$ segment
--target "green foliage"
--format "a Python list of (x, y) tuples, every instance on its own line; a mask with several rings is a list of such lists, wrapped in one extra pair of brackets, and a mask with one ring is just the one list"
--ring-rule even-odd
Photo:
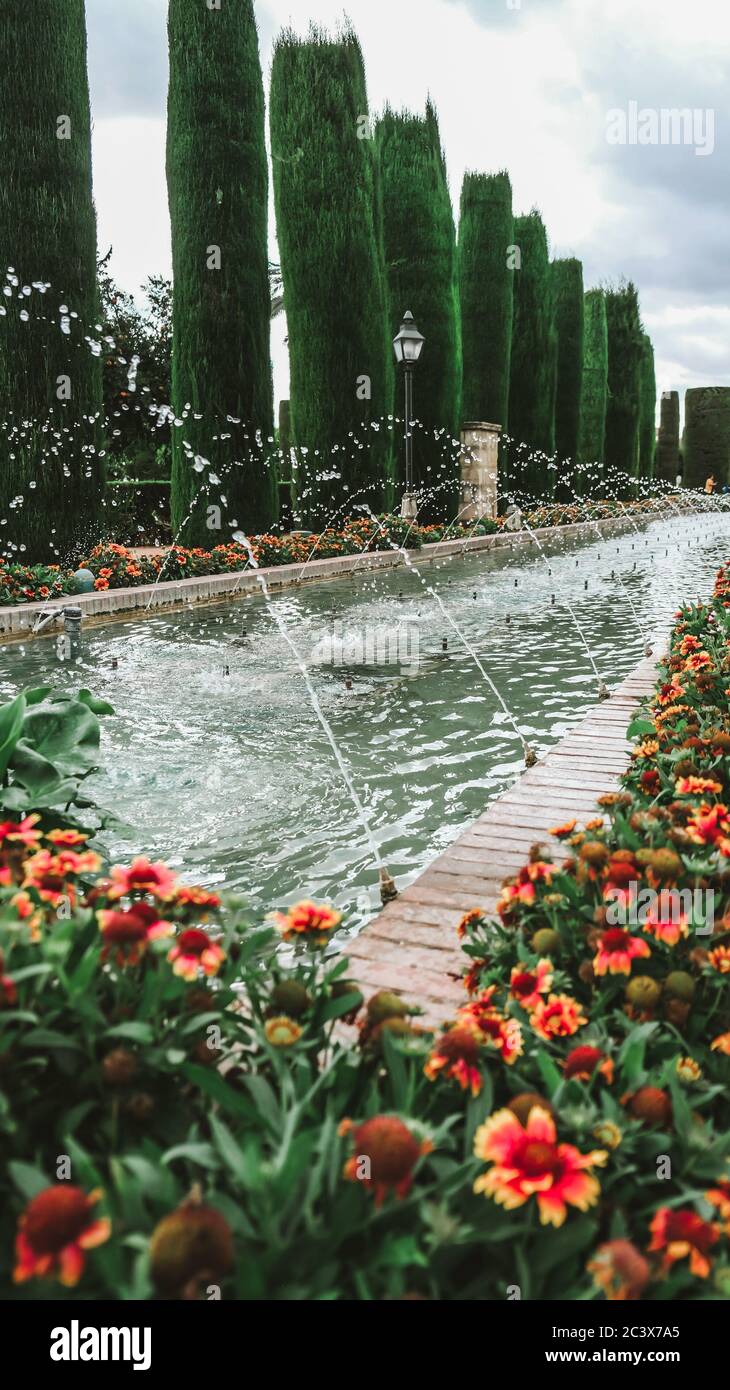
[(685, 427), (682, 444), (683, 464), (683, 485), (690, 487), (703, 487), (709, 475), (713, 475), (718, 488), (730, 480), (730, 389), (726, 387), (700, 387), (688, 389), (685, 394)]
[(605, 463), (610, 467), (636, 477), (639, 469), (639, 435), (642, 347), (642, 330), (637, 289), (629, 282), (605, 292), (608, 338), (608, 393), (605, 447)]
[[(298, 491), (299, 510), (311, 520), (326, 517), (343, 502), (343, 486), (378, 511), (392, 483), (392, 443), (386, 423), (374, 431), (370, 424), (394, 412), (394, 365), (388, 319), (383, 250), (382, 209), (373, 131), (369, 124), (365, 73), (359, 41), (349, 27), (335, 38), (313, 27), (305, 40), (286, 30), (277, 41), (273, 57), (270, 118), (276, 212), (289, 340), (291, 375), (291, 425), (294, 445), (301, 450)], [(351, 430), (364, 444), (351, 450), (341, 471)]]
[[(555, 260), (551, 264), (555, 321), (558, 344), (555, 419), (555, 444), (559, 466), (566, 459), (571, 470), (578, 457), (584, 345), (584, 298), (582, 264), (576, 258)], [(572, 491), (568, 489), (565, 496), (572, 497)]]
[[(456, 279), (456, 250), (454, 221), (436, 111), (428, 101), (424, 117), (385, 110), (376, 131), (383, 202), (384, 243), (390, 326), (395, 336), (405, 310), (410, 310), (426, 340), (415, 378), (415, 415), (423, 428), (415, 430), (414, 465), (416, 490), (439, 486), (439, 492), (419, 512), (420, 520), (451, 515), (458, 494), (459, 462), (451, 441), (458, 437), (460, 415), (461, 357)], [(399, 488), (403, 481), (403, 449), (399, 449)]]
[[(211, 10), (196, 0), (169, 0), (170, 82), (168, 100), (167, 172), (174, 270), (172, 407), (185, 424), (173, 432), (173, 528), (187, 544), (210, 544), (205, 507), (218, 504), (221, 490), (227, 501), (224, 518), (245, 530), (263, 530), (277, 518), (275, 470), (267, 465), (268, 440), (273, 436), (273, 395), (269, 339), (271, 310), (267, 235), (268, 173), (265, 146), (264, 94), (252, 0)], [(208, 482), (205, 469), (196, 473), (192, 461), (196, 455), (208, 461), (223, 487)], [(216, 268), (215, 250), (220, 249), (220, 268)]]
[(514, 271), (514, 321), (512, 343), (509, 407), (509, 431), (512, 442), (510, 453), (510, 471), (515, 486), (536, 496), (551, 495), (553, 483), (543, 460), (526, 458), (530, 451), (540, 451), (550, 456), (555, 450), (555, 403), (557, 380), (557, 338), (554, 321), (553, 296), (547, 234), (539, 212), (535, 210), (516, 219), (514, 237), (521, 256), (521, 268)]
[[(172, 282), (162, 276), (150, 276), (143, 287), (143, 300), (141, 309), (133, 297), (118, 286), (108, 272), (108, 255), (99, 265), (101, 316), (105, 337), (113, 338), (115, 347), (104, 354), (104, 411), (110, 427), (107, 447), (110, 481), (119, 471), (119, 460), (126, 460), (133, 470), (122, 474), (138, 479), (159, 475), (158, 452), (162, 446), (169, 451), (170, 429), (160, 425), (157, 416), (150, 416), (148, 408), (151, 403), (167, 403), (170, 397), (172, 340)], [(133, 357), (138, 358), (136, 391), (130, 390), (130, 367)]]
[[(0, 320), (0, 393), (4, 416), (19, 432), (0, 436), (0, 518), (8, 518), (3, 530), (3, 545), (24, 543), (29, 560), (66, 559), (94, 531), (105, 479), (95, 418), (102, 408), (101, 364), (83, 339), (94, 334), (98, 316), (96, 276), (96, 224), (92, 198), (91, 141), (84, 0), (34, 0), (33, 4), (5, 4), (0, 13), (0, 46), (4, 75), (0, 90), (0, 147), (3, 153), (0, 186), (0, 275), (12, 266), (17, 279), (12, 298), (2, 298), (8, 315)], [(60, 331), (62, 304), (79, 316), (69, 320), (69, 334)], [(22, 295), (22, 289), (36, 282), (51, 286), (45, 294)], [(59, 377), (70, 377), (70, 399), (58, 399)], [(24, 505), (10, 509), (11, 501), (22, 494)]]
[(463, 421), (492, 422), (507, 430), (513, 317), (514, 271), (508, 268), (508, 249), (514, 242), (511, 181), (506, 170), (492, 175), (466, 173), (462, 187), (459, 234), (459, 272), (463, 349)]
[(646, 334), (642, 334), (642, 352), (640, 372), (639, 466), (640, 477), (652, 478), (654, 474), (654, 463), (656, 444), (656, 382), (654, 352), (650, 337)]
[(0, 708), (0, 817), (18, 820), (36, 811), (44, 829), (78, 826), (78, 822), (72, 809), (85, 810), (95, 809), (85, 789), (86, 779), (98, 769), (100, 741), (99, 716), (113, 713), (112, 707), (83, 689), (75, 696), (42, 687), (28, 690)]
[(608, 379), (608, 338), (605, 295), (603, 289), (592, 289), (585, 294), (584, 309), (584, 347), (580, 418), (579, 457), (583, 464), (604, 463)]

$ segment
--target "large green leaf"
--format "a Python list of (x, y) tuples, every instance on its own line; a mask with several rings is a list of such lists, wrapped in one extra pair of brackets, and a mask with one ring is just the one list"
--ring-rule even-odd
[(0, 707), (0, 777), (4, 776), (7, 770), (23, 727), (26, 710), (26, 698), (21, 694), (14, 700)]

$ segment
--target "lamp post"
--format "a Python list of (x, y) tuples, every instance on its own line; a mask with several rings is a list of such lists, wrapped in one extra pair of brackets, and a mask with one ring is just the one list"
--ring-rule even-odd
[(401, 505), (401, 517), (410, 521), (415, 520), (417, 515), (417, 502), (413, 484), (413, 374), (414, 368), (420, 357), (425, 340), (416, 325), (412, 313), (406, 310), (399, 332), (393, 341), (396, 362), (404, 367), (405, 387), (405, 488)]

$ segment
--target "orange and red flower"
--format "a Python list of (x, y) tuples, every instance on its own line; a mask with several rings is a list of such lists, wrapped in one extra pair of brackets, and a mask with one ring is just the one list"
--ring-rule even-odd
[(633, 960), (639, 958), (648, 958), (651, 953), (648, 943), (640, 937), (632, 937), (628, 931), (622, 928), (614, 927), (602, 933), (599, 943), (599, 948), (592, 964), (595, 975), (600, 976), (607, 974), (630, 974)]
[(483, 1078), (479, 1064), (480, 1053), (487, 1041), (475, 1021), (465, 1016), (442, 1034), (436, 1041), (424, 1068), (424, 1075), (433, 1082), (439, 1075), (455, 1080), (463, 1090), (469, 1089), (474, 1097), (482, 1090)]
[(508, 1108), (496, 1112), (477, 1130), (474, 1146), (475, 1155), (492, 1163), (492, 1167), (474, 1183), (475, 1193), (483, 1192), (508, 1210), (520, 1207), (532, 1197), (536, 1198), (542, 1224), (563, 1225), (569, 1205), (585, 1212), (597, 1202), (600, 1192), (599, 1184), (588, 1170), (606, 1163), (608, 1155), (604, 1149), (583, 1154), (571, 1144), (558, 1143), (554, 1121), (547, 1111), (536, 1106), (531, 1109), (525, 1128)]
[(660, 901), (659, 907), (649, 911), (643, 925), (644, 931), (665, 945), (672, 947), (676, 946), (680, 939), (689, 935), (689, 927), (686, 917), (682, 914), (676, 914), (672, 911), (663, 909)]
[(114, 866), (111, 871), (111, 885), (108, 892), (109, 899), (113, 900), (136, 893), (151, 895), (158, 898), (167, 899), (173, 895), (177, 886), (176, 878), (163, 863), (152, 863), (147, 858), (139, 857), (129, 866)]
[(481, 1032), (483, 1042), (496, 1050), (506, 1065), (512, 1065), (524, 1050), (522, 1031), (519, 1021), (503, 1014), (491, 1001), (497, 986), (491, 986), (481, 994), (458, 1010), (457, 1021), (474, 1021)]
[(39, 845), (42, 837), (40, 832), (34, 829), (40, 819), (40, 815), (34, 814), (23, 818), (19, 823), (8, 820), (0, 823), (0, 848), (22, 846), (26, 849), (33, 849)]
[(547, 1000), (541, 999), (533, 1011), (530, 1020), (533, 1030), (547, 1041), (560, 1037), (571, 1036), (589, 1021), (583, 1014), (581, 1004), (570, 996), (551, 994)]
[(97, 916), (104, 943), (101, 955), (103, 961), (111, 955), (118, 965), (136, 965), (144, 954), (149, 943), (172, 935), (175, 929), (172, 923), (161, 919), (155, 907), (141, 901), (126, 911), (100, 910)]
[(17, 1284), (34, 1277), (47, 1278), (55, 1276), (65, 1287), (75, 1287), (85, 1267), (85, 1252), (104, 1243), (110, 1237), (111, 1225), (107, 1218), (93, 1219), (92, 1209), (102, 1194), (96, 1190), (87, 1196), (80, 1188), (64, 1183), (46, 1188), (32, 1199), (20, 1219), (16, 1244), (17, 1262), (13, 1277)]
[(624, 1239), (615, 1239), (601, 1245), (588, 1263), (587, 1268), (595, 1283), (603, 1292), (608, 1301), (626, 1301), (639, 1299), (650, 1278), (650, 1265), (631, 1242)]
[(174, 945), (168, 954), (167, 959), (173, 966), (173, 972), (187, 981), (195, 980), (200, 970), (208, 977), (216, 976), (225, 958), (225, 952), (210, 937), (204, 930), (196, 928), (185, 928), (178, 936)]
[(362, 1182), (365, 1186), (374, 1190), (376, 1207), (380, 1206), (389, 1192), (393, 1192), (397, 1198), (405, 1198), (412, 1184), (414, 1169), (421, 1156), (431, 1151), (432, 1145), (429, 1140), (420, 1141), (396, 1115), (378, 1115), (357, 1126), (346, 1120), (340, 1126), (340, 1134), (351, 1133), (354, 1153), (344, 1166), (343, 1176), (349, 1180)]
[(534, 970), (526, 970), (519, 966), (515, 966), (512, 970), (510, 978), (510, 995), (522, 1005), (528, 1011), (534, 1008), (540, 1001), (542, 995), (549, 993), (552, 986), (554, 976), (552, 962), (548, 957), (543, 957), (538, 962)]
[(676, 1262), (689, 1257), (689, 1267), (692, 1274), (705, 1279), (709, 1275), (711, 1266), (709, 1253), (720, 1237), (720, 1230), (716, 1224), (702, 1220), (695, 1212), (688, 1208), (678, 1210), (662, 1207), (656, 1212), (650, 1227), (652, 1237), (648, 1252), (662, 1252), (662, 1272), (668, 1272)]
[(563, 1064), (563, 1070), (566, 1080), (573, 1078), (583, 1081), (589, 1081), (595, 1073), (600, 1073), (610, 1085), (613, 1080), (613, 1061), (600, 1049), (594, 1046), (584, 1045), (575, 1048), (569, 1053)]
[(269, 914), (267, 919), (275, 924), (284, 941), (291, 942), (304, 939), (309, 943), (320, 946), (327, 944), (331, 934), (341, 921), (341, 913), (324, 905), (319, 905), (307, 899), (289, 908), (286, 913), (276, 912)]
[(695, 776), (679, 777), (675, 784), (676, 796), (698, 796), (708, 794), (719, 795), (723, 789), (721, 783), (714, 779)]

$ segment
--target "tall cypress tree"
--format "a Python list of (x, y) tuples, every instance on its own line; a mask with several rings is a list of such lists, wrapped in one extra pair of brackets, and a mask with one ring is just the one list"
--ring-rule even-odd
[[(254, 532), (265, 530), (278, 516), (275, 473), (266, 458), (273, 426), (267, 227), (268, 173), (265, 145), (264, 95), (253, 2), (244, 0), (212, 10), (198, 0), (169, 0), (168, 24), (170, 63), (168, 105), (167, 170), (174, 271), (172, 405), (184, 424), (173, 431), (172, 508), (174, 529), (189, 543), (216, 544), (216, 521)], [(228, 506), (209, 518), (207, 507), (218, 506), (221, 491)], [(203, 459), (222, 484), (211, 484)]]
[(557, 338), (554, 325), (552, 281), (546, 230), (538, 211), (534, 210), (529, 214), (515, 220), (515, 244), (519, 249), (519, 269), (515, 269), (515, 301), (510, 380), (509, 413), (509, 431), (511, 439), (511, 468), (515, 484), (535, 496), (551, 495), (554, 476), (548, 472), (542, 460), (535, 460), (516, 469), (517, 446), (524, 445), (530, 450), (553, 454), (555, 446), (555, 411), (557, 364)]
[(439, 487), (418, 511), (421, 521), (453, 514), (459, 479), (459, 459), (452, 442), (458, 433), (460, 421), (461, 361), (456, 274), (456, 245), (454, 221), (436, 111), (429, 100), (424, 117), (386, 110), (377, 127), (384, 221), (384, 243), (390, 323), (394, 335), (405, 311), (410, 309), (426, 340), (415, 379), (415, 415), (421, 426), (414, 435), (415, 482), (418, 491)]
[(607, 466), (620, 470), (634, 477), (638, 476), (641, 363), (642, 355), (642, 329), (637, 291), (632, 282), (605, 291), (608, 338), (608, 398), (606, 424), (605, 460)]
[(493, 175), (466, 173), (462, 187), (459, 234), (459, 268), (463, 353), (463, 389), (462, 412), (464, 421), (483, 421), (497, 423), (507, 430), (512, 339), (514, 271), (508, 264), (509, 249), (514, 243), (514, 225), (511, 184), (506, 170)]
[(640, 374), (639, 466), (640, 477), (649, 479), (654, 477), (654, 463), (656, 444), (656, 383), (654, 349), (649, 337), (645, 332), (642, 336), (642, 352)]
[[(557, 337), (557, 382), (555, 416), (555, 446), (558, 456), (559, 466), (565, 459), (569, 474), (577, 461), (579, 436), (583, 367), (584, 335), (584, 295), (582, 266), (579, 260), (571, 258), (552, 261), (551, 269), (553, 284), (555, 326)], [(569, 501), (573, 493), (570, 486), (565, 494)]]
[[(325, 518), (351, 495), (377, 509), (392, 485), (393, 442), (386, 423), (394, 402), (394, 366), (388, 317), (383, 248), (383, 217), (373, 130), (368, 113), (365, 69), (358, 39), (349, 27), (333, 38), (313, 26), (305, 40), (286, 30), (277, 41), (273, 57), (270, 114), (276, 216), (289, 338), (292, 441), (302, 453), (300, 508), (311, 520)], [(359, 448), (348, 438), (352, 431), (364, 447)]]
[[(608, 379), (608, 338), (605, 293), (601, 288), (588, 290), (584, 299), (584, 345), (580, 419), (579, 456), (581, 463), (588, 465), (602, 465), (604, 460)], [(580, 489), (586, 491), (586, 474)]]
[[(33, 4), (4, 4), (0, 10), (0, 48), (4, 74), (0, 90), (0, 279), (12, 292), (0, 300), (6, 311), (0, 322), (0, 397), (6, 428), (0, 431), (0, 518), (7, 521), (0, 531), (0, 545), (12, 555), (14, 546), (25, 546), (24, 559), (69, 558), (77, 548), (97, 539), (105, 470), (98, 454), (98, 415), (102, 407), (101, 363), (83, 339), (95, 336), (99, 310), (96, 277), (96, 223), (92, 197), (91, 140), (84, 0), (34, 0)], [(45, 294), (32, 288), (34, 284), (51, 285)], [(11, 266), (18, 284), (5, 280)], [(10, 506), (22, 496), (23, 505)]]

